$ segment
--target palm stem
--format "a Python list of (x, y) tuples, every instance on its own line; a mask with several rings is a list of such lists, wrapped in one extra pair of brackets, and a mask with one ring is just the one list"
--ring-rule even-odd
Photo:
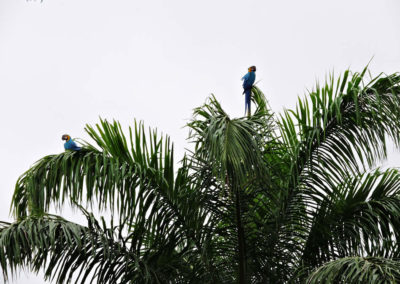
[(235, 203), (236, 211), (236, 221), (238, 236), (237, 234), (239, 247), (238, 246), (239, 252), (239, 283), (241, 284), (245, 284), (246, 282), (246, 249), (244, 232), (242, 224), (241, 216), (240, 195), (239, 188), (236, 192), (236, 199)]

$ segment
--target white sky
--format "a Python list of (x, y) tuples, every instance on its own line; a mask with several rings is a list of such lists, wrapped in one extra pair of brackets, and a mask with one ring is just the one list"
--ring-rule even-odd
[[(327, 73), (333, 70), (341, 72), (348, 67), (359, 72), (374, 55), (370, 68), (373, 74), (400, 72), (400, 0), (347, 0), (259, 1), (207, 0), (195, 1), (183, 0), (153, 1), (47, 0), (41, 1), (0, 0), (0, 156), (2, 161), (0, 165), (0, 220), (11, 221), (8, 210), (16, 179), (37, 160), (46, 155), (63, 152), (62, 134), (69, 133), (72, 137), (89, 138), (83, 130), (86, 123), (95, 124), (100, 117), (119, 120), (125, 125), (132, 125), (135, 118), (170, 135), (175, 144), (179, 160), (186, 145), (187, 129), (182, 128), (191, 116), (193, 108), (201, 105), (210, 93), (214, 93), (229, 114), (241, 117), (245, 111), (240, 79), (247, 71), (248, 66), (256, 64), (258, 85), (265, 93), (273, 110), (277, 112), (295, 105), (297, 96), (312, 88), (317, 78), (322, 80)], [(14, 283), (43, 283), (42, 277), (23, 273)], [(392, 152), (385, 166), (400, 166), (400, 154)]]

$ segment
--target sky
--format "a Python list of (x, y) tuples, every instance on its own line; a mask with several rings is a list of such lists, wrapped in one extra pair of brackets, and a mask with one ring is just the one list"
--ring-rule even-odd
[[(170, 136), (176, 148), (176, 161), (181, 158), (187, 145), (188, 129), (183, 126), (189, 122), (194, 108), (203, 104), (213, 93), (232, 117), (242, 116), (245, 112), (240, 79), (251, 65), (256, 65), (258, 85), (266, 95), (273, 111), (279, 114), (283, 109), (295, 107), (297, 96), (302, 96), (330, 72), (339, 74), (348, 68), (354, 71), (361, 71), (371, 59), (370, 68), (372, 74), (400, 72), (400, 1), (396, 0), (296, 0), (284, 1), (250, 0), (246, 1), (226, 0), (111, 1), (95, 0), (0, 0), (0, 179), (0, 220), (13, 221), (8, 211), (16, 179), (36, 161), (45, 155), (61, 153), (63, 149), (62, 134), (67, 133), (73, 137), (91, 141), (84, 130), (86, 124), (95, 124), (102, 118), (119, 120), (124, 126), (133, 125), (135, 119)], [(43, 283), (42, 275), (36, 276), (25, 271), (10, 283)], [(383, 162), (383, 166), (400, 166), (400, 154), (391, 146), (388, 160)], [(80, 218), (66, 209), (62, 214), (74, 222)]]

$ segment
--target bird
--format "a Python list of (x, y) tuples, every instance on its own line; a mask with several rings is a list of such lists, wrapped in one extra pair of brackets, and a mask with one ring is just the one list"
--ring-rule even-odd
[(62, 136), (62, 140), (65, 140), (64, 146), (65, 150), (69, 150), (78, 151), (82, 149), (71, 139), (70, 135), (66, 134), (65, 134), (63, 135)]
[(245, 115), (247, 110), (248, 112), (248, 116), (250, 116), (251, 112), (251, 108), (250, 110), (251, 104), (251, 90), (255, 80), (256, 76), (255, 74), (256, 68), (255, 66), (252, 66), (248, 68), (248, 73), (241, 79), (244, 81), (243, 84), (243, 90), (244, 88), (243, 94), (245, 94)]

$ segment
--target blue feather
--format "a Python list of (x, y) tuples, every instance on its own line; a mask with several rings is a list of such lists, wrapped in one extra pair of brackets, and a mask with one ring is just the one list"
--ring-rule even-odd
[(77, 145), (71, 138), (70, 140), (64, 143), (64, 146), (65, 150), (71, 150), (78, 151), (82, 149), (78, 146)]
[(243, 82), (243, 86), (244, 90), (251, 89), (252, 85), (254, 84), (255, 80), (256, 77), (255, 72), (249, 72), (241, 79), (245, 82)]

